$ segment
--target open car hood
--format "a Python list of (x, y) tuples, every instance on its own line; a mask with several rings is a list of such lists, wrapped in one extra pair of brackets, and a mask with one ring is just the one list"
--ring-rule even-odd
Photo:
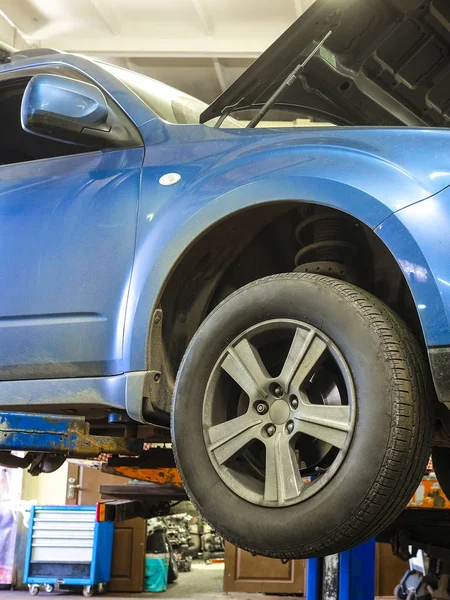
[(277, 103), (277, 108), (285, 108), (341, 125), (420, 126), (448, 126), (450, 115), (450, 0), (317, 0), (312, 6), (220, 96), (201, 114), (201, 123), (221, 115), (229, 106), (260, 108), (295, 67), (305, 59), (331, 29), (332, 34)]

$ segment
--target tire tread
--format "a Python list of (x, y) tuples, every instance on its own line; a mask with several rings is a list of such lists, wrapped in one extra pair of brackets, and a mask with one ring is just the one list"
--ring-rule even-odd
[[(303, 278), (335, 294), (338, 300), (352, 305), (365, 321), (378, 341), (381, 359), (390, 363), (392, 368), (391, 386), (393, 390), (392, 424), (388, 444), (382, 466), (374, 483), (357, 509), (339, 526), (313, 544), (301, 545), (295, 548), (289, 548), (281, 555), (277, 552), (275, 557), (286, 559), (305, 557), (316, 557), (341, 551), (343, 547), (354, 547), (373, 537), (394, 521), (407, 504), (418, 487), (431, 452), (431, 441), (434, 421), (431, 413), (435, 394), (428, 363), (416, 338), (399, 316), (372, 294), (351, 284), (325, 276), (306, 273), (288, 273), (275, 275), (253, 282), (235, 292), (236, 296), (263, 282)], [(245, 550), (267, 556), (274, 556), (269, 552), (253, 547), (247, 547), (214, 524), (209, 524), (230, 541)], [(184, 481), (186, 491), (195, 506), (195, 500), (190, 493), (188, 483)], [(174, 452), (177, 463), (176, 439), (174, 440)], [(213, 312), (220, 310), (220, 304)]]

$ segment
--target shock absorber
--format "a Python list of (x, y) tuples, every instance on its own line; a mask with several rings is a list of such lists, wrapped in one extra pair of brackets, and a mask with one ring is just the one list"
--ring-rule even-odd
[(301, 247), (295, 258), (295, 271), (300, 272), (307, 272), (325, 275), (350, 282), (356, 284), (355, 261), (358, 250), (356, 245), (352, 241), (352, 234), (355, 224), (347, 215), (331, 210), (319, 209), (316, 213), (300, 222), (296, 229), (296, 238)]

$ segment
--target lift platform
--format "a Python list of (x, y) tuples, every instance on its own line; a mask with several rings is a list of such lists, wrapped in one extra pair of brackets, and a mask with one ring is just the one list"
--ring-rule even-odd
[[(56, 464), (56, 468), (67, 458), (77, 458), (82, 459), (95, 458), (102, 454), (136, 458), (142, 454), (145, 442), (164, 442), (170, 439), (166, 429), (147, 425), (142, 431), (135, 431), (136, 435), (130, 436), (124, 435), (125, 424), (121, 429), (112, 429), (118, 435), (104, 434), (93, 435), (84, 417), (60, 415), (11, 412), (0, 411), (0, 464), (4, 466), (27, 468), (34, 474), (39, 474), (39, 464), (46, 462), (48, 467), (52, 456), (61, 459)], [(27, 451), (26, 456), (22, 458), (12, 454), (13, 451)], [(41, 470), (46, 470), (43, 465)]]
[(84, 417), (42, 414), (8, 412), (0, 411), (0, 451), (14, 451), (43, 452), (63, 455), (67, 457), (88, 458), (96, 457), (102, 453), (109, 453), (129, 455), (137, 455), (142, 451), (144, 440), (130, 438), (107, 436), (95, 436), (90, 434), (90, 428)]

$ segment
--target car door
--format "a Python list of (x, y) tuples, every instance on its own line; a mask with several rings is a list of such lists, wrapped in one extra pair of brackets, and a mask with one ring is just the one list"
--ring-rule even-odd
[[(45, 379), (112, 375), (122, 373), (122, 338), (128, 290), (133, 261), (143, 148), (95, 151), (49, 140), (24, 132), (20, 126), (20, 99), (28, 79), (43, 68), (20, 70), (20, 75), (1, 75), (0, 81), (0, 280), (2, 287), (0, 298), (0, 380)], [(128, 119), (109, 98), (110, 105), (124, 119)]]

